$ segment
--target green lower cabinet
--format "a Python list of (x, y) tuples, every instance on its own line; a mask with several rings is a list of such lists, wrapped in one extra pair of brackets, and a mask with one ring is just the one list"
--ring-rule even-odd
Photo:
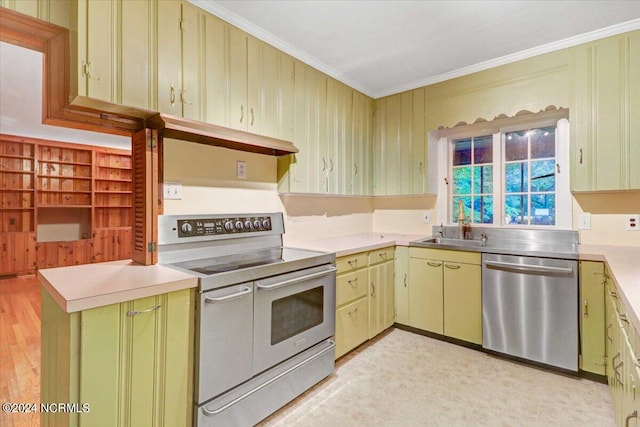
[(596, 374), (605, 375), (605, 296), (604, 263), (598, 262), (580, 261), (579, 274), (580, 308), (580, 369)]
[(394, 297), (395, 309), (395, 322), (404, 325), (408, 325), (409, 319), (409, 289), (408, 285), (409, 275), (409, 248), (405, 246), (397, 246), (395, 252), (395, 263), (394, 267), (395, 271), (395, 293)]
[(409, 248), (408, 301), (408, 325), (419, 329), (476, 344), (482, 344), (482, 310), (481, 261), (480, 253), (418, 248)]
[(193, 333), (193, 290), (188, 289), (68, 314), (63, 311), (44, 289), (42, 293), (42, 381), (41, 402), (75, 402), (88, 405), (88, 411), (81, 413), (41, 413), (42, 426), (68, 425), (73, 426), (191, 426)]

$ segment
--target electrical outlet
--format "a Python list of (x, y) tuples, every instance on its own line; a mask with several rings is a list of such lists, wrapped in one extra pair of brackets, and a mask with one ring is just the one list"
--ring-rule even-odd
[(578, 218), (578, 229), (586, 230), (590, 230), (591, 228), (591, 217), (590, 213), (583, 213), (585, 214), (580, 214)]
[(163, 185), (163, 196), (164, 200), (182, 200), (182, 187), (181, 183), (169, 182), (165, 182)]
[(635, 231), (639, 231), (640, 229), (640, 215), (626, 215), (625, 218), (625, 229), (628, 230)]
[(425, 210), (422, 214), (422, 219), (424, 223), (429, 224), (431, 221), (430, 212), (426, 211)]
[(237, 161), (237, 178), (244, 179), (246, 179), (246, 171), (247, 173), (246, 162), (244, 161)]

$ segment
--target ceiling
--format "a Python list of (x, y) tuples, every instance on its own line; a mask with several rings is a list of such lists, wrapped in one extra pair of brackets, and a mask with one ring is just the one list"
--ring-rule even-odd
[(16, 46), (0, 41), (0, 133), (65, 142), (77, 143), (126, 149), (131, 149), (131, 138), (87, 131), (80, 131), (64, 127), (52, 126), (42, 124), (43, 53)]
[(358, 90), (375, 98), (441, 81), (607, 36), (640, 28), (640, 1), (447, 1), (279, 0), (190, 0), (191, 2)]

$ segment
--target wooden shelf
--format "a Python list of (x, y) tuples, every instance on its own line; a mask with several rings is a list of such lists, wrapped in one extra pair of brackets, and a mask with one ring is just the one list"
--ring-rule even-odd
[(13, 155), (0, 153), (0, 157), (5, 158), (17, 159), (28, 160), (34, 160), (36, 159), (32, 156), (27, 156)]
[(121, 166), (103, 166), (98, 164), (97, 167), (103, 169), (107, 169), (124, 170), (131, 170), (131, 167)]
[(38, 190), (39, 193), (59, 193), (78, 194), (90, 194), (93, 192), (89, 191), (85, 191), (67, 190)]
[(119, 191), (109, 191), (97, 190), (93, 192), (97, 194), (132, 194), (132, 192), (131, 190)]
[(31, 192), (35, 191), (34, 189), (30, 189), (12, 188), (0, 188), (0, 192)]
[(32, 207), (2, 207), (2, 210), (5, 211), (18, 211), (29, 210), (33, 210), (36, 208)]
[(52, 175), (38, 174), (38, 178), (59, 179), (80, 180), (87, 180), (89, 181), (93, 178), (89, 177), (82, 177), (68, 176)]
[(41, 160), (43, 159), (39, 160), (39, 164), (49, 163), (65, 165), (90, 166), (92, 166), (92, 163), (80, 162), (65, 161), (51, 160)]
[(51, 205), (47, 204), (39, 203), (37, 209), (44, 208), (90, 208), (93, 206), (91, 205), (75, 205), (71, 204), (67, 205)]
[(100, 178), (95, 178), (96, 181), (107, 182), (121, 182), (130, 183), (133, 181), (130, 179), (118, 179)]
[(0, 173), (19, 174), (32, 174), (36, 173), (32, 170), (33, 171), (22, 171), (14, 170), (0, 169)]
[(95, 208), (108, 209), (113, 209), (128, 208), (132, 208), (132, 205), (94, 205)]

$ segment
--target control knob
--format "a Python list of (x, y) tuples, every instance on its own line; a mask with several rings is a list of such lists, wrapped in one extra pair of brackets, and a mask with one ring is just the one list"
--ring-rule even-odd
[(184, 234), (189, 234), (191, 233), (193, 228), (191, 224), (187, 222), (186, 222), (181, 225), (181, 229)]
[(238, 220), (235, 224), (235, 228), (240, 231), (243, 230), (244, 227), (243, 222)]
[(252, 226), (252, 222), (250, 220), (246, 220), (244, 223), (244, 227), (246, 230), (250, 230)]
[(234, 230), (234, 226), (233, 222), (229, 220), (224, 223), (224, 227), (226, 231), (230, 231), (229, 232)]
[(267, 218), (262, 221), (262, 225), (265, 229), (269, 229), (271, 225), (270, 222), (271, 221)]
[(253, 228), (257, 230), (260, 229), (261, 225), (261, 224), (260, 220), (254, 220), (253, 223)]

